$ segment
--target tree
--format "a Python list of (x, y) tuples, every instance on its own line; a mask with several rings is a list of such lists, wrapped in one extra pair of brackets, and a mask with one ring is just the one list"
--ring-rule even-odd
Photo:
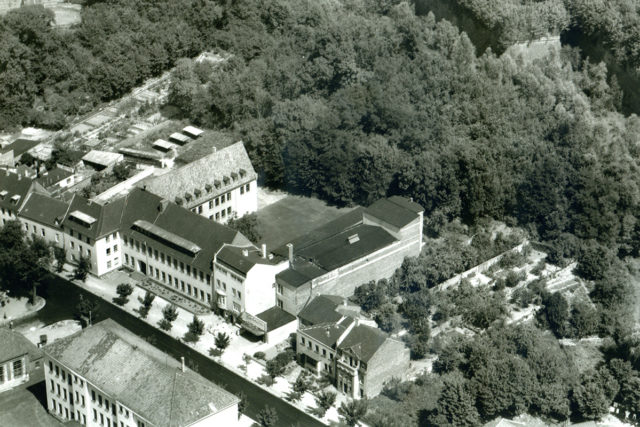
[(438, 400), (436, 409), (428, 415), (428, 421), (430, 425), (476, 426), (481, 424), (479, 415), (474, 404), (474, 397), (469, 391), (465, 380), (459, 372), (456, 372), (443, 377), (444, 388)]
[(172, 326), (172, 322), (176, 320), (178, 316), (178, 312), (176, 306), (172, 304), (168, 304), (162, 309), (163, 319), (160, 320), (159, 323), (160, 328), (166, 331), (170, 330)]
[(125, 163), (124, 162), (120, 162), (114, 166), (112, 172), (114, 176), (118, 181), (122, 181), (126, 180), (129, 176), (129, 169)]
[(54, 249), (54, 257), (56, 261), (56, 269), (55, 269), (57, 273), (61, 273), (63, 271), (65, 263), (66, 263), (67, 253), (65, 248), (63, 247), (59, 247), (55, 246)]
[(338, 412), (348, 426), (357, 426), (359, 422), (366, 414), (368, 406), (367, 400), (363, 399), (359, 400), (350, 400), (347, 402), (343, 402), (338, 409)]
[(567, 301), (560, 292), (555, 292), (557, 293), (543, 295), (543, 303), (544, 307), (543, 312), (550, 329), (556, 336), (561, 337), (566, 336), (569, 319), (569, 306)]
[(87, 257), (79, 257), (78, 263), (73, 272), (73, 277), (75, 280), (79, 280), (83, 282), (86, 280), (87, 276), (90, 271), (91, 267), (91, 260)]
[(573, 389), (572, 400), (576, 408), (576, 413), (584, 419), (595, 420), (599, 419), (608, 412), (611, 401), (606, 395), (606, 391), (602, 384), (598, 375), (595, 371), (588, 371), (582, 374), (580, 382)]
[(230, 342), (230, 338), (227, 333), (222, 332), (220, 332), (216, 334), (215, 339), (215, 343), (216, 347), (222, 351), (223, 351), (229, 346)]
[(227, 222), (227, 226), (239, 232), (252, 242), (257, 243), (263, 238), (259, 230), (258, 218), (256, 213), (251, 213), (243, 216), (239, 218), (233, 218)]
[(322, 391), (316, 396), (315, 401), (318, 408), (323, 415), (326, 411), (332, 407), (336, 400), (337, 394), (333, 392), (329, 391)]
[(116, 290), (118, 297), (113, 298), (113, 302), (121, 306), (125, 305), (129, 301), (128, 297), (132, 294), (133, 288), (130, 284), (126, 283), (122, 283), (117, 286)]
[(378, 324), (379, 328), (386, 332), (391, 333), (399, 327), (399, 323), (398, 315), (396, 311), (395, 305), (391, 303), (387, 303), (378, 308), (375, 318), (376, 323)]
[(100, 306), (97, 300), (92, 298), (85, 298), (81, 293), (79, 302), (76, 306), (75, 311), (75, 316), (82, 322), (83, 326), (91, 325), (93, 323), (99, 318), (99, 310)]
[(238, 420), (241, 416), (241, 414), (245, 413), (247, 409), (248, 405), (248, 400), (247, 395), (243, 392), (239, 392), (237, 396), (240, 400), (238, 403)]
[(141, 305), (138, 309), (139, 316), (143, 319), (146, 318), (151, 308), (154, 298), (155, 300), (155, 295), (147, 290), (143, 298), (137, 297)]
[(204, 322), (199, 319), (195, 314), (192, 321), (192, 322), (188, 324), (188, 331), (183, 338), (187, 342), (197, 342), (202, 334), (204, 333)]
[(267, 405), (258, 413), (256, 419), (259, 425), (263, 427), (269, 427), (277, 425), (278, 419), (277, 411), (274, 408)]

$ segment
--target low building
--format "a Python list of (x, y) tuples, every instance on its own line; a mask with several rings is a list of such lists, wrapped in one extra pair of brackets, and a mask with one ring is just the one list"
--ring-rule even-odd
[(200, 376), (158, 349), (113, 321), (108, 319), (46, 346), (44, 363), (48, 411), (63, 422), (73, 420), (85, 426), (119, 427), (186, 426), (233, 426), (238, 424), (238, 398)]
[(73, 186), (75, 183), (75, 175), (72, 171), (65, 168), (57, 167), (42, 174), (36, 181), (49, 191), (53, 191)]
[(5, 391), (29, 381), (30, 375), (34, 370), (41, 368), (41, 361), (42, 357), (41, 353), (34, 344), (17, 332), (6, 328), (0, 328), (0, 355), (0, 392)]
[(42, 142), (40, 141), (32, 140), (20, 138), (7, 145), (0, 150), (0, 165), (10, 166), (13, 167), (15, 163), (19, 162), (23, 154), (36, 147)]
[(257, 210), (257, 176), (242, 142), (238, 142), (188, 164), (159, 176), (149, 178), (141, 182), (138, 186), (167, 199), (211, 220), (223, 223), (234, 217), (240, 217)]
[(405, 379), (409, 363), (410, 351), (403, 343), (390, 337), (378, 328), (374, 322), (361, 316), (358, 310), (348, 304), (339, 301), (339, 296), (323, 295), (316, 298), (300, 312), (296, 348), (298, 363), (318, 375), (324, 374), (329, 376), (339, 391), (353, 398), (370, 398), (380, 393), (385, 383), (394, 378)]
[(82, 161), (84, 165), (92, 168), (98, 171), (109, 171), (117, 164), (124, 160), (124, 155), (120, 153), (108, 152), (104, 151), (92, 150), (84, 156), (83, 155)]
[(406, 256), (419, 256), (423, 243), (423, 208), (419, 205), (401, 197), (393, 197), (377, 201), (369, 207), (356, 209), (275, 250), (273, 254), (289, 258), (289, 267), (276, 276), (277, 288), (276, 305), (295, 315), (319, 294), (330, 294), (346, 297), (353, 295), (356, 287), (369, 281), (390, 277), (401, 264)]
[(18, 213), (26, 201), (28, 194), (35, 192), (43, 194), (48, 194), (44, 187), (33, 179), (25, 177), (19, 174), (11, 172), (7, 170), (0, 170), (0, 212), (3, 226), (8, 221), (17, 220)]

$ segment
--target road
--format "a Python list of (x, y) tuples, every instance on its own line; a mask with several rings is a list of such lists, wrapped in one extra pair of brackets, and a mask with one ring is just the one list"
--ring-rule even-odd
[(256, 385), (182, 343), (167, 335), (150, 325), (109, 303), (101, 300), (97, 297), (72, 283), (54, 276), (37, 292), (47, 300), (46, 306), (38, 314), (37, 319), (48, 324), (73, 317), (74, 308), (79, 301), (80, 295), (91, 300), (97, 300), (101, 303), (97, 314), (98, 320), (110, 318), (119, 323), (137, 335), (146, 339), (160, 349), (178, 360), (181, 356), (185, 357), (187, 364), (204, 377), (235, 394), (242, 392), (248, 397), (248, 406), (245, 414), (255, 419), (259, 411), (267, 405), (276, 409), (279, 418), (278, 426), (324, 426), (319, 421), (286, 402), (274, 396)]

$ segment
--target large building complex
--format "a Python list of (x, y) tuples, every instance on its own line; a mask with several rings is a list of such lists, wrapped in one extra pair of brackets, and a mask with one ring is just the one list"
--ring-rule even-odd
[(405, 198), (395, 196), (375, 202), (367, 208), (358, 208), (322, 226), (274, 251), (276, 255), (289, 258), (289, 267), (276, 275), (276, 305), (295, 315), (318, 294), (330, 294), (346, 297), (352, 296), (356, 287), (369, 281), (391, 276), (407, 256), (418, 256), (422, 247), (423, 207)]
[(238, 142), (163, 175), (141, 181), (139, 186), (170, 201), (174, 202), (190, 210), (211, 220), (223, 223), (234, 217), (240, 217), (257, 210), (257, 176), (242, 142)]
[(179, 363), (113, 321), (108, 319), (46, 346), (44, 364), (48, 411), (62, 421), (74, 420), (82, 425), (106, 427), (201, 426), (233, 426), (238, 424), (238, 398), (200, 376)]

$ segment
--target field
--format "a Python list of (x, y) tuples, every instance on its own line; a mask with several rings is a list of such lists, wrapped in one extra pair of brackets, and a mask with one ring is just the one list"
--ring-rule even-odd
[(269, 248), (276, 248), (307, 232), (336, 218), (354, 208), (338, 208), (328, 205), (324, 202), (314, 198), (289, 195), (285, 193), (272, 193), (267, 190), (260, 189), (259, 198), (258, 223), (258, 230), (263, 237), (259, 243), (266, 243)]

